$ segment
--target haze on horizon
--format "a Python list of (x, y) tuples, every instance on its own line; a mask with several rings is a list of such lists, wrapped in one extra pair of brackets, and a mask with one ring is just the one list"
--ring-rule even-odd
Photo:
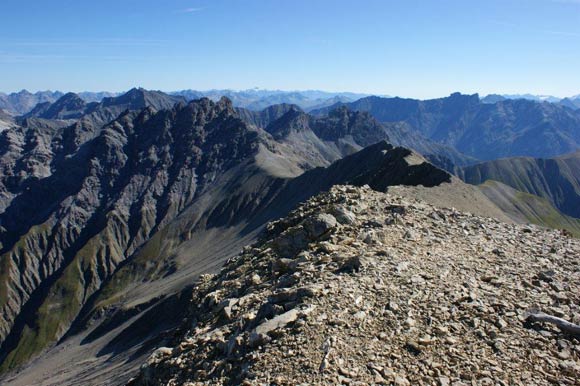
[(441, 1), (321, 0), (274, 1), (264, 0), (176, 0), (164, 2), (145, 0), (78, 2), (68, 0), (40, 1), (4, 0), (0, 17), (4, 32), (0, 38), (0, 87), (5, 93), (19, 90), (124, 91), (136, 86), (167, 91), (185, 89), (262, 89), (347, 91), (421, 98), (440, 97), (454, 92), (487, 94), (494, 93), (510, 94), (528, 93), (563, 97), (580, 94), (580, 48), (580, 0), (445, 0)]

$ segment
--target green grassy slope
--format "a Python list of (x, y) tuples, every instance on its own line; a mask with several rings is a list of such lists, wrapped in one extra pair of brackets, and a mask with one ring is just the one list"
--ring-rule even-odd
[(558, 211), (547, 199), (516, 190), (511, 187), (496, 181), (490, 180), (478, 186), (483, 193), (509, 216), (513, 219), (519, 222), (527, 222), (551, 228), (568, 230), (576, 237), (580, 237), (580, 219), (573, 218), (565, 215)]
[(538, 159), (526, 157), (505, 158), (486, 162), (466, 167), (458, 171), (459, 176), (468, 183), (478, 185), (488, 180), (493, 180), (501, 182), (517, 190), (547, 199), (561, 212), (572, 217), (580, 218), (580, 151), (550, 159)]

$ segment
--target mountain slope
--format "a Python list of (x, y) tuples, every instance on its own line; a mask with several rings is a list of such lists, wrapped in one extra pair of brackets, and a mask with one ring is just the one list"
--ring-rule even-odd
[[(7, 368), (26, 359), (52, 341), (62, 336), (84, 303), (115, 270), (118, 265), (128, 257), (160, 227), (172, 219), (221, 172), (257, 151), (256, 133), (249, 130), (235, 116), (232, 108), (226, 101), (215, 104), (206, 99), (174, 110), (164, 110), (156, 114), (151, 108), (121, 116), (82, 145), (54, 155), (50, 163), (51, 171), (39, 178), (30, 178), (10, 187), (16, 195), (0, 216), (3, 227), (0, 239), (2, 243), (0, 301), (3, 312), (0, 327), (3, 367)], [(52, 148), (63, 149), (59, 144), (74, 143), (78, 138), (73, 126), (53, 139)]]
[(490, 383), (550, 385), (554, 380), (573, 385), (580, 375), (575, 339), (553, 328), (528, 322), (528, 312), (540, 303), (541, 311), (566, 317), (579, 313), (580, 280), (577, 270), (580, 242), (554, 231), (504, 224), (491, 219), (365, 189), (340, 186), (305, 203), (280, 221), (270, 223), (261, 239), (230, 260), (217, 275), (205, 275), (191, 292), (192, 302), (182, 313), (185, 319), (172, 338), (150, 356), (130, 385), (193, 384), (231, 385), (236, 384), (309, 384), (326, 385), (349, 384), (429, 384)]
[(16, 123), (14, 117), (10, 114), (8, 113), (4, 110), (0, 109), (0, 132), (5, 130), (6, 129), (16, 126)]
[[(463, 95), (456, 93), (446, 98), (422, 101), (410, 99), (369, 97), (347, 104), (350, 109), (369, 112), (381, 122), (402, 122), (429, 139), (454, 147), (460, 152), (481, 160), (486, 160), (512, 156), (551, 157), (580, 149), (580, 112), (556, 104), (519, 99), (499, 101), (495, 103), (483, 103), (477, 95)], [(319, 114), (328, 112), (331, 108), (315, 111)]]
[(28, 113), (23, 116), (25, 117), (34, 117), (46, 119), (75, 119), (79, 118), (86, 113), (87, 103), (75, 93), (67, 93), (54, 102), (52, 103), (48, 102), (44, 102), (37, 105)]
[(531, 194), (522, 192), (496, 181), (488, 180), (477, 187), (506, 214), (516, 221), (522, 223), (528, 222), (555, 229), (564, 229), (568, 231), (576, 237), (580, 238), (580, 219), (567, 216), (561, 213), (556, 209), (552, 205), (547, 199)]
[(580, 151), (570, 154), (548, 159), (522, 157), (501, 159), (478, 164), (463, 168), (457, 172), (466, 182), (477, 185), (481, 184), (488, 180), (493, 180), (501, 182), (517, 190), (545, 198), (563, 213), (573, 217), (580, 218)]

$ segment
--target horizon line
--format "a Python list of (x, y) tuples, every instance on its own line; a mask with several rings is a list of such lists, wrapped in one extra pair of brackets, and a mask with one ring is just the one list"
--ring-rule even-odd
[(333, 91), (322, 89), (308, 88), (310, 89), (296, 89), (262, 88), (258, 87), (237, 89), (233, 88), (218, 88), (200, 89), (186, 88), (170, 90), (164, 90), (153, 88), (147, 88), (139, 86), (135, 86), (130, 88), (119, 91), (101, 90), (64, 91), (56, 89), (38, 89), (33, 91), (23, 88), (17, 91), (0, 91), (0, 95), (5, 95), (7, 96), (24, 92), (34, 95), (40, 93), (60, 93), (64, 94), (71, 93), (79, 94), (86, 93), (109, 93), (118, 95), (122, 95), (133, 89), (141, 89), (149, 91), (156, 91), (168, 94), (172, 94), (189, 91), (205, 93), (212, 92), (231, 92), (236, 93), (258, 91), (277, 93), (285, 93), (320, 92), (330, 94), (356, 94), (365, 97), (373, 96), (385, 98), (395, 98), (425, 100), (442, 98), (450, 96), (454, 94), (469, 95), (478, 95), (481, 99), (490, 96), (501, 96), (510, 99), (518, 99), (516, 97), (532, 97), (539, 98), (542, 102), (544, 99), (555, 98), (559, 100), (580, 98), (580, 93), (566, 96), (561, 96), (545, 93), (521, 92), (494, 92), (486, 94), (478, 92), (472, 93), (459, 91), (455, 91), (445, 95), (424, 98), (420, 97), (401, 96), (395, 94), (377, 93), (357, 91)]

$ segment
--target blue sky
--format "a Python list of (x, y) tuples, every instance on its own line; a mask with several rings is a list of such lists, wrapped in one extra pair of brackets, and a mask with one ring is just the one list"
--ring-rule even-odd
[(531, 93), (564, 96), (580, 94), (580, 0), (284, 0), (34, 0), (2, 0), (0, 12), (0, 91), (57, 89), (68, 91), (121, 91), (136, 86), (163, 90), (224, 88), (315, 89), (364, 92), (425, 98), (441, 96), (457, 91), (468, 93)]

